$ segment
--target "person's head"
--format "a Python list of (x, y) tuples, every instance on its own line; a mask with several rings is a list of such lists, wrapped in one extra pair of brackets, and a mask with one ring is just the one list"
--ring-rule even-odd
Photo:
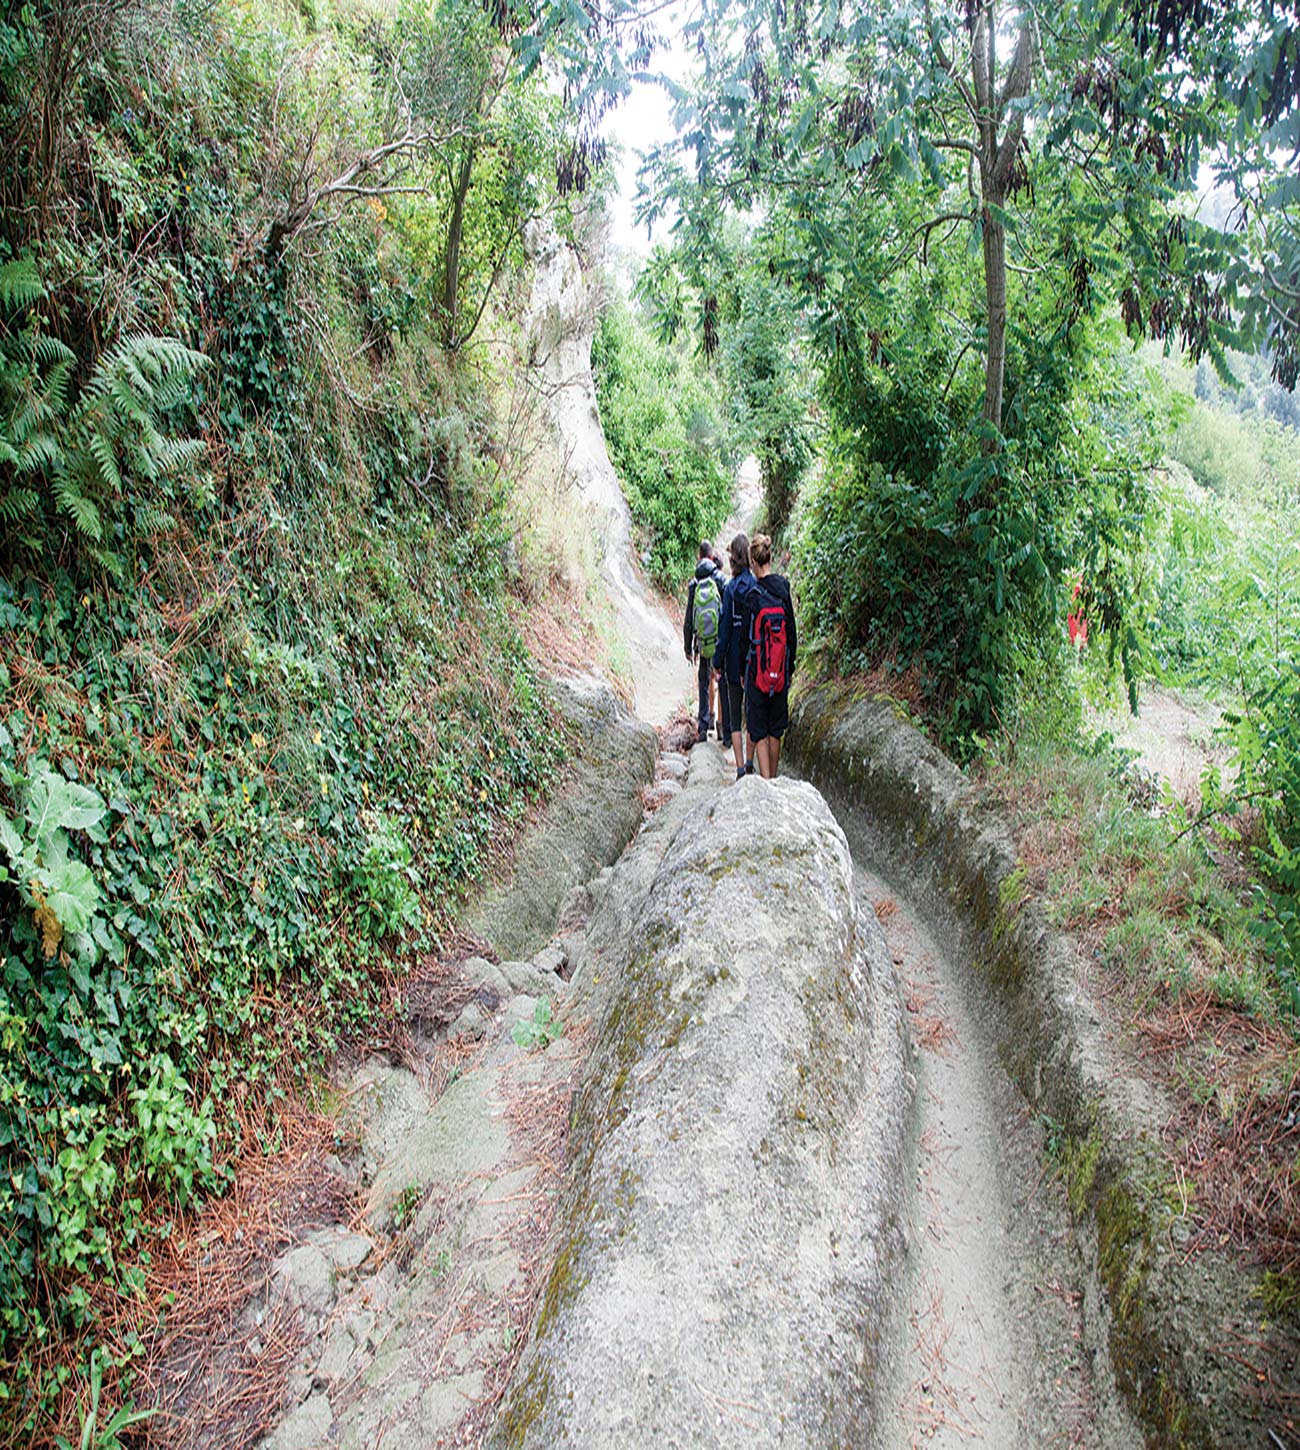
[(770, 569), (771, 563), (771, 540), (769, 536), (758, 534), (753, 537), (749, 545), (750, 565), (757, 576), (767, 573)]
[(750, 566), (750, 547), (749, 540), (746, 534), (742, 532), (737, 534), (732, 540), (729, 546), (729, 556), (732, 575), (738, 575)]
[(706, 540), (702, 540), (699, 545), (698, 552), (698, 559), (702, 561), (712, 559), (713, 557), (713, 547), (710, 541)]

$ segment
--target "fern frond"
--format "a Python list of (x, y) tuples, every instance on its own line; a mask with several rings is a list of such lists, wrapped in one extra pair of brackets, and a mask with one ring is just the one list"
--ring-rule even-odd
[(63, 364), (68, 371), (75, 362), (75, 355), (71, 349), (60, 340), (47, 334), (42, 334), (34, 339), (31, 344), (31, 355), (35, 363), (43, 367), (50, 367)]
[(71, 518), (81, 534), (97, 543), (103, 540), (102, 518), (96, 505), (77, 485), (76, 481), (69, 475), (60, 475), (55, 478), (53, 487), (56, 500), (61, 510)]
[(70, 353), (68, 358), (59, 360), (50, 369), (45, 378), (45, 395), (51, 409), (60, 416), (66, 413), (68, 408), (68, 395), (74, 359)]
[(8, 311), (30, 306), (44, 298), (47, 293), (37, 268), (31, 259), (24, 257), (0, 265), (0, 307)]
[(58, 441), (49, 434), (41, 433), (29, 439), (13, 460), (16, 473), (23, 475), (29, 474), (45, 469), (53, 471), (59, 466), (63, 457), (63, 451)]
[(12, 525), (35, 516), (39, 511), (40, 495), (33, 489), (22, 487), (13, 487), (0, 495), (0, 518), (6, 525)]
[(113, 440), (104, 432), (95, 429), (88, 441), (88, 449), (99, 469), (101, 479), (108, 484), (114, 493), (120, 493), (122, 489), (122, 478), (118, 467)]

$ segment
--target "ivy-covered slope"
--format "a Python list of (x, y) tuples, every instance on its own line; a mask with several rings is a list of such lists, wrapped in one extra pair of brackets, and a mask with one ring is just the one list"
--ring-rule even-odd
[[(485, 286), (517, 264), (520, 218), (542, 200), (507, 182), (524, 146), (543, 156), (552, 102), (518, 80), (496, 130), (482, 92), (451, 100), (436, 67), (455, 77), (467, 31), (454, 17), (344, 10), (334, 19), (219, 4), (11, 10), (0, 28), (0, 190), (0, 1033), (0, 1444), (48, 1443), (59, 1426), (78, 1439), (91, 1353), (127, 1396), (129, 1384), (94, 1346), (103, 1307), (142, 1286), (152, 1246), (180, 1209), (222, 1189), (246, 1125), (295, 1073), (317, 1070), (345, 1034), (363, 1031), (410, 953), (432, 937), (500, 839), (552, 777), (564, 746), (517, 630), (507, 576), (510, 442), (465, 336)], [(455, 216), (459, 242), (454, 352), (448, 353), (446, 234)], [(318, 195), (365, 156), (423, 128), (423, 140), (354, 173), (350, 190)], [(451, 133), (479, 148), (450, 191)], [(318, 198), (296, 235), (283, 228)]]

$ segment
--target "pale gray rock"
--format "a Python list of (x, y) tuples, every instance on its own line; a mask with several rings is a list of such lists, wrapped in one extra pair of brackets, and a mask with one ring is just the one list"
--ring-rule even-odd
[(568, 963), (568, 953), (562, 945), (553, 944), (544, 948), (533, 957), (533, 964), (543, 977), (562, 974)]
[(480, 989), (485, 989), (495, 995), (497, 1002), (504, 1000), (510, 995), (510, 987), (504, 975), (496, 965), (479, 956), (473, 956), (460, 963), (460, 970), (470, 984)]
[(506, 1005), (504, 1015), (506, 1025), (512, 1027), (515, 1023), (532, 1020), (539, 1000), (538, 996), (521, 993), (512, 998)]
[(867, 1443), (873, 1431), (873, 1390), (891, 1299), (887, 1286), (903, 1252), (898, 1220), (911, 1085), (905, 1069), (902, 1011), (879, 924), (859, 907), (847, 843), (822, 799), (806, 784), (750, 779), (724, 791), (708, 790), (663, 832), (647, 832), (643, 860), (621, 863), (596, 917), (611, 913), (624, 929), (610, 936), (594, 918), (591, 935), (605, 942), (598, 983), (587, 983), (599, 1034), (571, 1115), (571, 1175), (562, 1204), (559, 1245), (530, 1342), (490, 1443), (503, 1446), (734, 1445), (834, 1446)]
[(685, 784), (688, 772), (688, 762), (687, 757), (679, 753), (673, 752), (662, 755), (659, 762), (658, 772), (661, 777)]
[(503, 880), (489, 887), (467, 917), (467, 929), (490, 943), (504, 957), (521, 959), (540, 949), (554, 934), (560, 910), (570, 893), (620, 854), (640, 823), (642, 808), (638, 791), (654, 777), (656, 741), (654, 731), (630, 713), (606, 683), (595, 678), (554, 682), (551, 688), (556, 707), (572, 729), (575, 747), (565, 782), (544, 808), (540, 822), (519, 841), (511, 870)]
[(509, 992), (514, 994), (525, 993), (540, 995), (554, 990), (553, 973), (543, 971), (532, 961), (506, 961), (501, 964), (500, 970), (508, 985)]
[(491, 1093), (485, 1089), (496, 1077), (477, 1070), (457, 1079), (395, 1145), (375, 1177), (366, 1208), (367, 1218), (385, 1232), (393, 1226), (393, 1210), (399, 1198), (414, 1184), (425, 1194), (431, 1186), (458, 1182), (462, 1178), (485, 1171), (504, 1158), (508, 1145), (508, 1126), (502, 1115), (493, 1111)]
[(365, 1235), (351, 1232), (338, 1226), (320, 1230), (308, 1236), (307, 1242), (319, 1248), (336, 1272), (349, 1273), (361, 1267), (371, 1255), (373, 1248), (373, 1241)]
[(345, 1110), (341, 1115), (342, 1125), (359, 1129), (361, 1140), (361, 1167), (364, 1175), (372, 1176), (378, 1166), (428, 1110), (428, 1096), (415, 1075), (406, 1067), (394, 1067), (381, 1058), (369, 1058), (354, 1075)]
[(325, 1393), (317, 1393), (304, 1400), (263, 1443), (264, 1450), (322, 1450), (329, 1445), (334, 1417), (329, 1398)]
[(272, 1266), (272, 1279), (279, 1286), (285, 1300), (309, 1316), (323, 1316), (329, 1312), (335, 1297), (335, 1271), (329, 1259), (319, 1246), (309, 1242), (298, 1245), (281, 1256)]
[(459, 1014), (448, 1029), (448, 1039), (452, 1041), (461, 1040), (479, 1041), (483, 1038), (491, 1022), (491, 1018), (477, 1002), (470, 1002)]

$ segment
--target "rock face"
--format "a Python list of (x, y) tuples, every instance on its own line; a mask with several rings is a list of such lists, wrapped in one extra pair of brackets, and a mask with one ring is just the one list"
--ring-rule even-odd
[(640, 823), (642, 808), (639, 790), (653, 779), (656, 745), (654, 731), (629, 713), (607, 684), (593, 676), (552, 682), (555, 701), (574, 730), (577, 742), (570, 778), (548, 803), (538, 825), (524, 834), (508, 877), (488, 890), (466, 919), (469, 930), (491, 942), (503, 959), (528, 958), (550, 940), (560, 908), (568, 893), (618, 857)]
[(903, 1245), (897, 1214), (909, 1099), (901, 1009), (878, 922), (858, 901), (847, 843), (822, 799), (806, 784), (750, 778), (723, 792), (700, 780), (664, 809), (602, 887), (574, 990), (593, 1003), (599, 1032), (572, 1114), (569, 1174), (558, 1249), (527, 1351), (494, 1433), (494, 1446), (731, 1445), (862, 1445), (871, 1432), (877, 1359), (886, 1329), (889, 1279)]
[(531, 361), (542, 377), (551, 422), (565, 458), (565, 474), (582, 504), (600, 549), (601, 579), (618, 622), (617, 635), (631, 656), (638, 716), (656, 725), (665, 722), (690, 685), (690, 674), (683, 671), (680, 636), (653, 600), (633, 564), (631, 513), (606, 448), (591, 365), (591, 352), (597, 305), (590, 296), (576, 252), (562, 240), (550, 218), (531, 222), (524, 236), (535, 270), (529, 309)]

